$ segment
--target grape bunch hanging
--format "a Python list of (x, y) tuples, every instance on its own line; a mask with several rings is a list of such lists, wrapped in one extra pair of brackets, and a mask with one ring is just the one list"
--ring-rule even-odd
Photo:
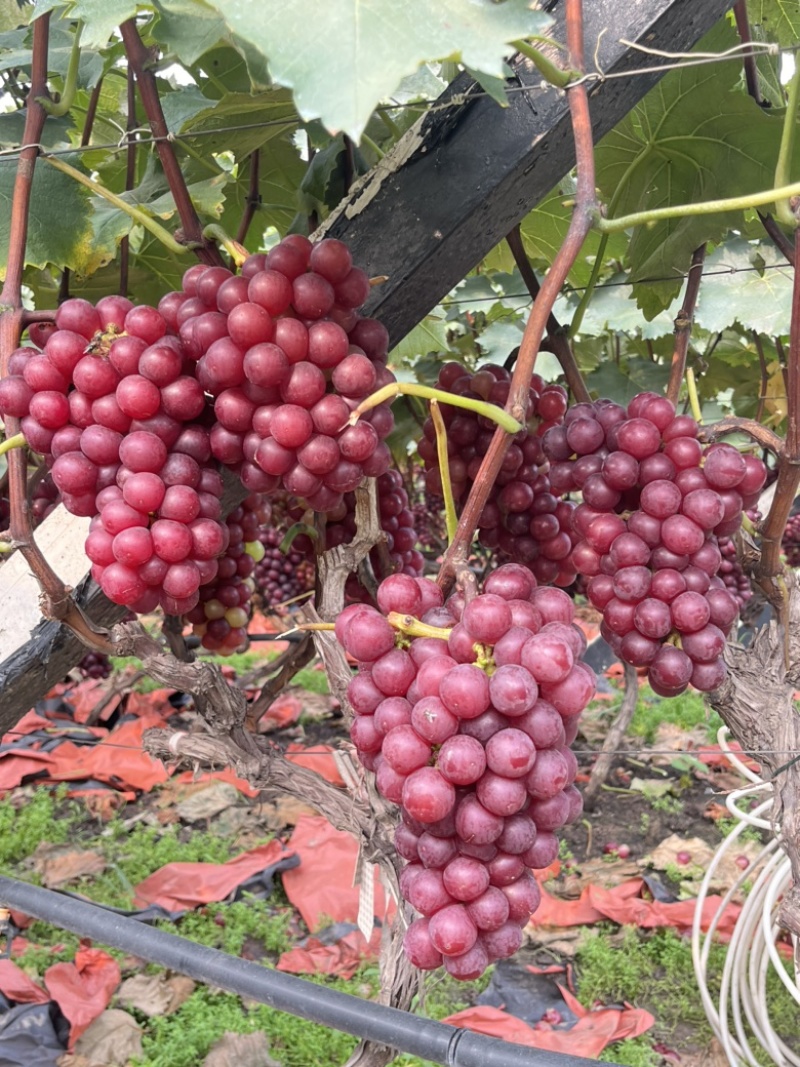
[[(94, 306), (82, 299), (67, 300), (56, 312), (55, 327), (32, 326), (30, 334), (43, 348), (24, 347), (14, 352), (0, 390), (0, 413), (20, 418), (28, 447), (44, 455), (56, 491), (70, 512), (93, 518), (86, 546), (93, 574), (109, 598), (142, 614), (160, 607), (168, 614), (190, 616), (207, 646), (226, 653), (241, 645), (257, 559), (236, 540), (238, 522), (222, 521), (220, 466), (229, 467), (254, 494), (269, 494), (281, 486), (303, 504), (342, 522), (352, 511), (352, 492), (365, 477), (387, 473), (391, 457), (384, 440), (394, 424), (389, 406), (379, 405), (348, 426), (349, 415), (367, 394), (395, 379), (385, 366), (388, 337), (383, 325), (356, 312), (369, 293), (369, 281), (341, 242), (289, 236), (268, 254), (248, 257), (238, 276), (222, 267), (193, 266), (185, 273), (182, 291), (167, 294), (154, 309), (111, 295)], [(393, 562), (421, 570), (412, 530)]]
[(400, 878), (401, 893), (420, 915), (407, 929), (404, 946), (411, 963), (424, 970), (441, 967), (462, 981), (477, 978), (491, 962), (514, 954), (522, 943), (522, 929), (541, 900), (532, 870), (550, 865), (559, 853), (555, 831), (581, 814), (582, 800), (573, 783), (578, 767), (569, 745), (576, 738), (578, 717), (595, 693), (595, 675), (580, 659), (586, 645), (582, 631), (573, 623), (573, 601), (560, 589), (538, 586), (529, 568), (509, 563), (494, 570), (485, 581), (482, 593), (467, 601), (458, 592), (443, 603), (440, 588), (428, 580), (395, 574), (379, 585), (377, 607), (350, 605), (336, 620), (336, 635), (358, 666), (347, 693), (355, 715), (350, 733), (362, 763), (375, 774), (378, 791), (401, 808), (402, 820), (394, 837), (398, 854), (407, 861)]

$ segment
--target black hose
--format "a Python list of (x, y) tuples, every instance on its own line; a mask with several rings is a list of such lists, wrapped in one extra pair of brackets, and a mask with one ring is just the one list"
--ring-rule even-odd
[(526, 1047), (457, 1028), (327, 988), (224, 953), (118, 915), (99, 906), (9, 878), (0, 876), (0, 903), (64, 929), (215, 986), (322, 1025), (358, 1036), (448, 1067), (591, 1067), (596, 1061)]

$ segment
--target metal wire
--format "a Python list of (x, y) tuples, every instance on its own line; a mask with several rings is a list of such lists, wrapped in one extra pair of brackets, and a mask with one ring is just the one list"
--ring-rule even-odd
[[(800, 943), (793, 935), (794, 977), (788, 972), (776, 945), (782, 930), (775, 918), (780, 896), (792, 885), (791, 863), (780, 846), (780, 838), (775, 836), (765, 845), (752, 865), (743, 871), (721, 900), (704, 938), (701, 925), (711, 882), (722, 860), (749, 826), (772, 833), (773, 783), (764, 781), (741, 761), (727, 743), (729, 730), (723, 726), (717, 734), (720, 746), (730, 761), (751, 784), (728, 795), (726, 806), (738, 824), (717, 850), (702, 882), (696, 904), (692, 933), (692, 954), (700, 995), (709, 1023), (722, 1046), (729, 1063), (735, 1065), (743, 1061), (752, 1067), (760, 1067), (760, 1061), (751, 1044), (756, 1042), (777, 1067), (800, 1067), (800, 1056), (785, 1044), (773, 1026), (767, 994), (767, 979), (771, 968), (775, 971), (792, 998), (800, 1007)], [(743, 905), (727, 950), (718, 999), (713, 999), (708, 986), (708, 962), (714, 934), (725, 910), (755, 868), (764, 863)], [(742, 809), (740, 800), (766, 797), (752, 812)]]

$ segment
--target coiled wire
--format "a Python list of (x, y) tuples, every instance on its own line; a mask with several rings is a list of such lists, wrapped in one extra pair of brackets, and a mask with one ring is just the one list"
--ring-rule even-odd
[[(723, 726), (718, 733), (718, 741), (730, 762), (751, 783), (727, 795), (726, 806), (738, 823), (716, 851), (700, 886), (692, 929), (692, 950), (695, 973), (702, 1001), (708, 1020), (732, 1067), (745, 1063), (752, 1067), (761, 1067), (750, 1043), (756, 1041), (778, 1067), (800, 1067), (800, 1055), (785, 1044), (773, 1027), (767, 995), (767, 980), (770, 968), (774, 970), (800, 1009), (800, 943), (793, 936), (793, 978), (776, 946), (782, 930), (775, 918), (782, 894), (791, 886), (790, 860), (780, 848), (780, 837), (772, 837), (751, 865), (743, 871), (721, 899), (706, 934), (701, 929), (705, 905), (714, 875), (724, 857), (736, 844), (749, 826), (773, 832), (770, 814), (773, 802), (773, 786), (744, 765), (727, 744), (728, 728)], [(762, 868), (744, 902), (727, 951), (717, 1001), (711, 994), (708, 982), (708, 962), (715, 932), (727, 907), (737, 892), (762, 863)], [(762, 801), (751, 811), (743, 810), (742, 801), (748, 806), (754, 800)]]

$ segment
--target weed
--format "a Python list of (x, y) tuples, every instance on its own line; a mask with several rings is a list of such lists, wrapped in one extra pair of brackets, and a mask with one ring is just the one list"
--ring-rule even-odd
[[(740, 821), (733, 817), (724, 816), (716, 821), (717, 828), (723, 838), (728, 837), (736, 828), (740, 826)], [(754, 842), (760, 845), (765, 843), (760, 830), (756, 827), (748, 826), (741, 832), (740, 840)]]
[(661, 796), (653, 796), (650, 800), (651, 807), (656, 811), (662, 812), (666, 814), (677, 815), (683, 812), (683, 805), (680, 799), (669, 794)]
[(574, 855), (565, 839), (559, 839), (559, 849), (558, 858), (562, 863), (574, 860)]
[(9, 796), (0, 802), (0, 871), (17, 876), (19, 871), (9, 869), (34, 852), (40, 842), (61, 844), (69, 840), (79, 816), (76, 805), (70, 805), (66, 811), (60, 810), (56, 819), (56, 809), (59, 801), (63, 799), (66, 790), (62, 788), (54, 792), (48, 789), (38, 789), (17, 808)]
[(330, 691), (327, 678), (324, 672), (310, 668), (305, 668), (296, 674), (293, 681), (293, 685), (299, 686), (307, 691), (319, 694), (328, 694)]
[(600, 1062), (608, 1062), (625, 1067), (656, 1067), (663, 1062), (662, 1056), (655, 1052), (647, 1036), (644, 1036), (610, 1044), (599, 1056)]
[(95, 843), (106, 856), (111, 866), (102, 874), (81, 884), (78, 890), (98, 902), (124, 906), (132, 902), (135, 885), (166, 864), (173, 862), (200, 862), (223, 863), (229, 859), (235, 849), (231, 842), (213, 834), (194, 831), (186, 841), (181, 840), (175, 827), (152, 827), (140, 823), (127, 829), (116, 819)]
[(699, 726), (705, 726), (709, 740), (714, 740), (722, 722), (717, 713), (709, 709), (700, 695), (690, 691), (673, 698), (663, 698), (656, 696), (647, 685), (640, 690), (639, 700), (629, 730), (632, 735), (642, 738), (648, 745), (654, 741), (659, 727), (664, 723), (672, 723), (687, 731)]
[[(285, 908), (276, 911), (273, 903), (249, 898), (228, 905), (213, 905), (196, 912), (187, 913), (179, 922), (177, 932), (183, 937), (236, 956), (240, 955), (247, 939), (252, 939), (262, 943), (268, 952), (276, 955), (288, 950), (292, 945), (289, 930), (294, 910)], [(166, 922), (157, 925), (169, 932), (176, 932), (173, 924)]]
[(649, 831), (651, 820), (649, 812), (641, 812), (640, 821), (640, 833), (645, 837)]

